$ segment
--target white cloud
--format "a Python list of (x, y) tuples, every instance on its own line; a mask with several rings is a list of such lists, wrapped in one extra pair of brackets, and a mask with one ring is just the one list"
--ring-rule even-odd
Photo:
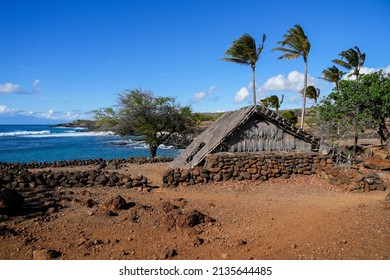
[(198, 92), (193, 95), (191, 99), (192, 103), (194, 103), (198, 102), (206, 97), (207, 95), (206, 93), (202, 91), (203, 92)]
[(40, 82), (42, 82), (38, 79), (36, 79), (32, 84), (32, 89), (28, 90), (26, 90), (22, 89), (20, 85), (15, 83), (10, 83), (10, 82), (2, 84), (0, 84), (0, 94), (31, 94), (35, 92), (42, 92), (42, 90), (40, 87)]
[(10, 83), (3, 83), (5, 84), (0, 84), (0, 93), (8, 94), (17, 93), (21, 91), (21, 89), (19, 85), (18, 84)]
[[(261, 88), (261, 91), (297, 91), (297, 92), (303, 89), (304, 85), (304, 73), (301, 73), (297, 71), (293, 71), (288, 74), (287, 78), (282, 74), (280, 74), (274, 77), (269, 78), (263, 85)], [(308, 84), (311, 85), (315, 85), (315, 79), (309, 76), (308, 74)]]
[(17, 113), (17, 111), (15, 109), (9, 108), (5, 105), (0, 105), (0, 114), (4, 114), (8, 115)]
[(247, 87), (243, 87), (235, 94), (234, 101), (236, 103), (240, 103), (244, 101), (248, 98), (250, 94), (248, 89)]
[(36, 79), (33, 83), (33, 89), (37, 92), (42, 92), (42, 89), (40, 87), (40, 82), (42, 82), (38, 79)]
[(68, 112), (56, 111), (52, 109), (51, 109), (46, 112), (28, 112), (29, 115), (32, 116), (43, 119), (54, 120), (64, 120), (71, 121), (79, 119), (91, 119), (91, 114), (87, 112), (87, 113), (82, 112), (78, 111), (66, 111)]
[[(377, 68), (361, 67), (360, 72), (360, 74), (368, 74), (380, 71), (381, 70), (383, 70), (384, 73), (390, 73), (390, 65), (382, 68)], [(343, 77), (343, 80), (355, 80), (356, 78), (357, 77), (353, 75), (349, 77), (348, 76), (349, 74), (353, 73), (353, 70), (351, 70), (348, 74)]]
[(198, 92), (194, 94), (193, 95), (191, 99), (191, 103), (196, 103), (206, 98), (207, 97), (211, 96), (212, 94), (217, 88), (216, 86), (211, 86), (210, 85), (209, 90), (207, 93), (203, 91)]
[(0, 105), (0, 113), (7, 113), (8, 109), (7, 106), (3, 105)]
[(26, 116), (33, 117), (41, 119), (53, 120), (66, 121), (73, 121), (79, 119), (91, 119), (92, 115), (92, 112), (70, 111), (64, 112), (51, 109), (46, 112), (35, 112), (31, 111), (17, 110), (10, 108), (9, 108), (5, 105), (0, 105), (0, 114), (9, 115), (16, 116), (14, 117), (21, 116)]

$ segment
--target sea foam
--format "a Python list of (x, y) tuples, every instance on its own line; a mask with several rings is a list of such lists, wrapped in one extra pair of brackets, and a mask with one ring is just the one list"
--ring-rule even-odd
[(21, 136), (31, 136), (38, 135), (42, 136), (43, 135), (49, 135), (52, 133), (48, 130), (43, 130), (39, 131), (22, 131), (4, 132), (0, 133), (0, 137), (4, 137)]

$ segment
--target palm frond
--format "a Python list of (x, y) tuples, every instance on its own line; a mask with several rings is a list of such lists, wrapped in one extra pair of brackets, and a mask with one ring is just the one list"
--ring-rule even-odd
[(284, 40), (277, 42), (282, 47), (273, 48), (272, 51), (276, 51), (275, 50), (284, 52), (288, 53), (278, 58), (281, 59), (283, 58), (288, 59), (294, 59), (300, 56), (302, 56), (306, 62), (311, 45), (301, 26), (297, 24), (292, 28), (287, 31), (287, 34), (283, 34)]
[(358, 76), (360, 71), (360, 69), (363, 65), (365, 61), (366, 57), (366, 53), (361, 53), (359, 47), (355, 46), (355, 47), (341, 52), (339, 55), (340, 57), (341, 55), (341, 59), (336, 59), (331, 61), (347, 69), (354, 69), (353, 72), (348, 75), (349, 76), (355, 75)]
[(234, 63), (247, 65), (250, 64), (247, 60), (245, 60), (237, 58), (229, 57), (225, 57), (227, 58), (221, 58), (221, 60), (230, 62), (234, 62)]
[(347, 69), (351, 69), (352, 67), (349, 63), (339, 59), (335, 59), (333, 60), (332, 61), (332, 62), (337, 64)]

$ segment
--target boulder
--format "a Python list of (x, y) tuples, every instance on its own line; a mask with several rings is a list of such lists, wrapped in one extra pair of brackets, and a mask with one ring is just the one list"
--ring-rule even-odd
[(5, 188), (1, 190), (0, 191), (0, 213), (7, 214), (12, 214), (18, 212), (22, 209), (24, 201), (24, 197), (15, 190), (13, 189)]
[(103, 206), (104, 209), (109, 211), (110, 210), (118, 210), (127, 209), (127, 204), (124, 198), (123, 198), (119, 195), (117, 195), (117, 196), (110, 199), (105, 202)]
[(382, 158), (378, 156), (373, 156), (366, 160), (363, 164), (366, 168), (382, 170), (390, 170), (390, 161)]

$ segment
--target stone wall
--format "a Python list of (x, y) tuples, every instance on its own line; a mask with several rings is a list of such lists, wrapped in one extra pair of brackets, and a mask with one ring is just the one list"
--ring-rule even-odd
[(319, 174), (321, 179), (328, 181), (329, 183), (347, 191), (366, 192), (375, 190), (384, 191), (390, 188), (390, 183), (383, 181), (378, 174), (370, 170), (365, 171), (352, 168), (344, 168), (336, 167), (333, 162), (332, 155), (323, 156), (316, 153), (294, 152), (287, 153), (281, 152), (275, 153), (221, 153), (209, 155), (205, 160), (204, 165), (187, 170), (178, 168), (167, 170), (163, 177), (163, 187), (175, 187), (181, 185), (193, 185), (212, 181), (235, 180), (260, 180), (265, 181), (271, 178), (276, 178), (280, 177), (287, 178), (294, 174), (301, 174), (308, 175)]
[[(133, 157), (126, 159), (117, 159), (107, 160), (99, 159), (77, 160), (66, 161), (46, 162), (14, 163), (8, 163), (0, 162), (0, 189), (7, 188), (23, 188), (43, 186), (55, 187), (59, 186), (68, 187), (115, 186), (121, 186), (129, 188), (134, 187), (144, 187), (149, 186), (147, 178), (143, 175), (138, 175), (122, 174), (114, 171), (127, 164), (138, 164), (164, 162), (172, 161), (171, 157), (160, 157), (152, 159), (141, 157)], [(80, 166), (89, 166), (90, 170), (81, 171), (76, 169), (68, 172), (48, 169), (48, 168), (71, 167), (78, 167)], [(38, 170), (44, 168), (47, 170)]]
[(333, 161), (331, 155), (325, 156), (316, 153), (290, 152), (291, 153), (278, 152), (276, 153), (221, 153), (209, 155), (205, 160), (204, 165), (187, 170), (178, 168), (167, 170), (163, 177), (163, 186), (168, 187), (174, 187), (183, 184), (191, 185), (213, 181), (218, 181), (234, 179), (235, 180), (266, 180), (279, 177), (288, 178), (293, 174), (301, 174), (310, 175), (318, 173), (321, 170), (326, 170), (333, 167)]
[(49, 162), (36, 162), (36, 161), (25, 163), (12, 163), (0, 162), (0, 170), (7, 169), (24, 169), (47, 168), (68, 167), (83, 166), (94, 165), (100, 168), (110, 167), (111, 168), (119, 168), (126, 164), (134, 164), (157, 163), (168, 162), (173, 161), (173, 157), (158, 157), (154, 158), (138, 157), (130, 157), (126, 159), (119, 158), (106, 160), (100, 159), (69, 160)]
[(116, 172), (111, 172), (99, 169), (87, 171), (77, 171), (67, 172), (47, 170), (48, 171), (39, 171), (38, 174), (25, 169), (7, 169), (5, 170), (0, 170), (0, 189), (7, 188), (33, 188), (41, 186), (56, 187), (60, 186), (69, 188), (74, 187), (112, 186), (121, 186), (129, 188), (136, 187), (144, 187), (148, 186), (148, 181), (146, 177), (142, 175), (126, 175)]

